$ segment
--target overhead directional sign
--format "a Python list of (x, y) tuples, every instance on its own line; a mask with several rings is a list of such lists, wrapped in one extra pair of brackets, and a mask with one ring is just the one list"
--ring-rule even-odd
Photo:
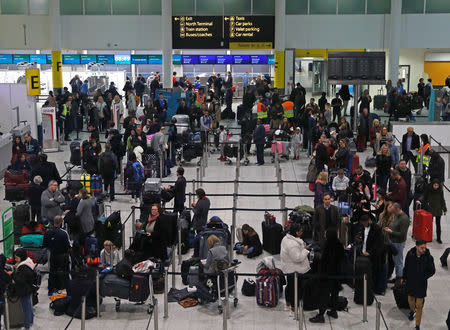
[(275, 23), (274, 16), (174, 16), (172, 19), (172, 45), (174, 49), (272, 49), (274, 44), (274, 27)]

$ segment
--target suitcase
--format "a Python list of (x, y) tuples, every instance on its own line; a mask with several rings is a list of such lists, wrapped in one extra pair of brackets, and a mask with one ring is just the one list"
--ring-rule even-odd
[(359, 165), (360, 164), (359, 161), (359, 156), (355, 154), (354, 156), (353, 154), (352, 165), (350, 169), (349, 167), (349, 173), (353, 174), (356, 173), (356, 169)]
[(160, 192), (155, 192), (149, 191), (151, 192), (144, 192), (142, 193), (142, 197), (141, 206), (146, 206), (148, 207), (154, 204), (158, 204), (161, 203), (161, 196)]
[(143, 191), (145, 192), (149, 192), (160, 193), (161, 189), (161, 185), (160, 178), (147, 178), (143, 186)]
[[(190, 120), (189, 115), (185, 115), (179, 114), (178, 115), (174, 115), (172, 118), (176, 119), (176, 125), (185, 125), (189, 126), (190, 124)], [(178, 132), (179, 134), (181, 133), (179, 132)]]
[(100, 290), (101, 296), (106, 297), (112, 297), (129, 300), (130, 287), (130, 283), (128, 280), (124, 279), (113, 273), (108, 273), (101, 282)]
[(242, 104), (240, 105), (238, 105), (237, 110), (237, 119), (238, 121), (242, 119), (245, 115), (247, 111), (247, 108)]
[(383, 109), (386, 102), (386, 96), (384, 95), (377, 95), (375, 96), (374, 97), (374, 109), (379, 109), (379, 110)]
[(277, 142), (273, 142), (272, 145), (271, 150), (272, 154), (275, 154), (276, 152), (280, 155), (284, 154), (283, 153), (283, 146), (281, 142), (279, 141)]
[(408, 296), (406, 286), (406, 284), (398, 284), (393, 287), (393, 292), (396, 303), (398, 308), (401, 309), (409, 309)]
[(26, 184), (29, 182), (28, 177), (28, 172), (25, 170), (6, 170), (5, 174), (4, 175), (4, 179), (5, 185), (14, 186), (12, 185)]
[(80, 181), (84, 188), (87, 190), (88, 194), (92, 193), (91, 192), (91, 188), (90, 179), (91, 178), (90, 174), (86, 173), (83, 173), (80, 177)]
[(29, 205), (26, 203), (24, 204), (20, 204), (15, 206), (13, 213), (14, 231), (14, 241), (16, 245), (20, 245), (20, 238), (22, 235), (22, 229), (24, 225), (30, 221), (30, 209)]
[(370, 168), (376, 167), (376, 158), (374, 157), (370, 157), (370, 156), (366, 158), (365, 163), (365, 167)]
[(45, 265), (48, 261), (48, 250), (45, 248), (39, 247), (41, 248), (29, 247), (25, 247), (24, 249), (28, 252), (26, 253), (31, 253), (33, 258), (36, 260), (37, 264)]
[(97, 196), (101, 195), (102, 191), (102, 179), (100, 175), (92, 175), (90, 178), (90, 187), (91, 193), (93, 196)]
[(262, 306), (269, 307), (276, 307), (278, 303), (280, 296), (280, 279), (279, 274), (277, 270), (260, 270), (257, 277), (255, 282), (256, 284), (256, 298), (257, 304)]
[(357, 138), (357, 151), (359, 152), (363, 152), (366, 148), (366, 136), (358, 135)]
[[(355, 264), (355, 274), (360, 275), (367, 274), (366, 279), (367, 277), (367, 305), (372, 305), (374, 300), (374, 296), (372, 282), (372, 272), (370, 259), (366, 257), (357, 257)], [(354, 302), (357, 304), (362, 305), (364, 304), (364, 282), (363, 278), (355, 278), (354, 298)]]
[(80, 180), (69, 180), (67, 184), (67, 189), (68, 191), (73, 193), (74, 194), (78, 194), (79, 192), (83, 187), (83, 185)]
[(25, 185), (18, 185), (10, 186), (6, 185), (5, 190), (5, 200), (12, 202), (17, 202), (22, 201), (26, 199), (26, 192), (29, 185), (27, 184), (23, 184)]
[(288, 141), (282, 141), (280, 142), (282, 146), (282, 156), (289, 157), (290, 153), (290, 142)]
[(22, 247), (36, 247), (34, 248), (42, 247), (43, 243), (43, 238), (44, 236), (40, 234), (27, 234), (29, 235), (24, 235), (20, 237), (20, 243)]
[(81, 166), (81, 150), (80, 143), (76, 141), (70, 143), (70, 150), (71, 154), (70, 157), (70, 161), (72, 164), (77, 166)]
[(283, 228), (281, 224), (276, 223), (270, 224), (266, 224), (263, 220), (262, 224), (263, 244), (263, 249), (273, 255), (279, 254), (281, 249), (281, 241), (283, 237)]
[(9, 311), (8, 309), (10, 327), (18, 328), (24, 325), (24, 314), (22, 309), (21, 302), (19, 297), (8, 297), (8, 303)]
[(185, 260), (182, 262), (181, 267), (181, 274), (182, 282), (184, 285), (188, 285), (188, 280), (190, 269), (191, 266), (198, 265), (200, 259), (198, 258), (190, 258), (192, 259)]
[(427, 242), (431, 242), (433, 234), (433, 218), (432, 214), (424, 210), (417, 210), (414, 212), (413, 225), (413, 230), (412, 235), (415, 240), (421, 239)]
[(148, 275), (143, 274), (135, 273), (132, 277), (130, 285), (129, 296), (129, 301), (132, 302), (145, 302), (150, 294), (149, 281)]
[(189, 267), (189, 272), (187, 278), (187, 285), (192, 286), (196, 286), (200, 284), (201, 283), (200, 278), (200, 274), (199, 276), (200, 270), (200, 266), (198, 265), (193, 265)]

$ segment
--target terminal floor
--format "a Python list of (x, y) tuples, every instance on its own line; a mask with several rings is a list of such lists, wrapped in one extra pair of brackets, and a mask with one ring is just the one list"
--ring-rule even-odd
[[(430, 279), (427, 299), (425, 304), (422, 325), (422, 329), (446, 329), (445, 322), (450, 304), (450, 282), (449, 271), (440, 266), (439, 258), (446, 247), (450, 246), (448, 215), (442, 219), (444, 245), (439, 245), (434, 241), (428, 245), (436, 263), (436, 275)], [(230, 307), (231, 315), (228, 325), (230, 329), (293, 329), (299, 326), (284, 308), (284, 297), (275, 309), (263, 308), (256, 305), (255, 297), (245, 297), (240, 294), (243, 278), (238, 281), (239, 301), (237, 308)], [(159, 328), (164, 329), (222, 329), (222, 315), (218, 314), (216, 304), (185, 309), (175, 303), (169, 303), (169, 318), (163, 319), (163, 295), (157, 295), (159, 306)], [(113, 298), (105, 298), (101, 307), (101, 318), (88, 320), (86, 324), (86, 329), (145, 329), (148, 321), (147, 307), (123, 301), (120, 312), (115, 312)], [(362, 323), (362, 306), (353, 304), (353, 292), (348, 286), (344, 286), (344, 291), (339, 294), (349, 297), (349, 312), (339, 312), (339, 320), (327, 319), (325, 325), (314, 325), (306, 321), (306, 329), (375, 329), (375, 305), (368, 306), (368, 323)], [(64, 329), (70, 318), (66, 316), (55, 317), (48, 306), (49, 300), (47, 296), (47, 277), (44, 276), (39, 298), (40, 302), (35, 308), (35, 326), (39, 329)], [(400, 311), (396, 306), (392, 291), (388, 289), (385, 296), (377, 296), (382, 305), (382, 310), (389, 329), (414, 329), (414, 323), (407, 320), (406, 311)], [(274, 165), (270, 163), (270, 156), (266, 153), (266, 165), (257, 167), (255, 156), (250, 156), (250, 166), (241, 166), (239, 179), (251, 181), (276, 181)], [(217, 161), (218, 154), (211, 154), (206, 171), (205, 180), (235, 180), (235, 160), (231, 166)], [(299, 161), (284, 161), (280, 163), (283, 180), (305, 180), (309, 160), (304, 152)], [(271, 197), (239, 197), (238, 208), (254, 208), (263, 210), (267, 208), (280, 208), (280, 199)], [(239, 193), (260, 195), (265, 194), (278, 194), (277, 184), (266, 184), (252, 183), (239, 185)], [(237, 212), (237, 226), (247, 223), (254, 227), (262, 238), (261, 225), (264, 211), (258, 212)], [(241, 262), (237, 272), (254, 273), (260, 260), (269, 253), (265, 253), (256, 259), (248, 259), (243, 256), (236, 256)], [(129, 215), (131, 206), (129, 196), (118, 196), (116, 201), (112, 203), (112, 209), (122, 211), (122, 221)], [(55, 161), (61, 174), (65, 172), (63, 162), (69, 159), (68, 146), (63, 146), (63, 152), (49, 154), (49, 160)], [(233, 184), (204, 184), (207, 193), (233, 193)], [(284, 184), (285, 194), (312, 194), (304, 184)], [(232, 197), (210, 197), (212, 208), (232, 207)], [(313, 205), (312, 197), (287, 198), (287, 207), (291, 208), (301, 204)], [(217, 215), (231, 226), (231, 211), (210, 211), (209, 216)], [(192, 162), (185, 165), (187, 179), (191, 180), (196, 178), (196, 163)], [(405, 251), (415, 245), (409, 233)], [(69, 329), (76, 329), (80, 327), (80, 320), (74, 319)], [(131, 231), (131, 222), (126, 225), (127, 246)], [(81, 173), (81, 169), (73, 169), (72, 175), (76, 179)], [(176, 289), (184, 288), (178, 275), (176, 281)], [(123, 192), (119, 179), (116, 183), (116, 192)], [(5, 201), (0, 201), (2, 211), (10, 205)], [(281, 222), (282, 214), (275, 211), (277, 221)], [(369, 152), (360, 155), (362, 165)], [(316, 312), (305, 312), (306, 320)], [(174, 181), (176, 175), (172, 174), (166, 181)], [(275, 256), (276, 264), (280, 265), (279, 256)], [(445, 191), (445, 198), (449, 200), (450, 194)], [(191, 251), (182, 258), (190, 258)], [(188, 190), (192, 191), (192, 185), (188, 183)], [(176, 270), (181, 270), (177, 261)], [(153, 319), (149, 329), (153, 328)], [(0, 191), (1, 196), (5, 191)]]

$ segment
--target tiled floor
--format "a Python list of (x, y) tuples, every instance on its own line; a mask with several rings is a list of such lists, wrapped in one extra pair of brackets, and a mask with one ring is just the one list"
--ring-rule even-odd
[[(437, 272), (429, 281), (428, 297), (425, 305), (422, 325), (422, 329), (446, 329), (445, 322), (450, 305), (450, 282), (449, 271), (440, 266), (439, 257), (446, 247), (450, 245), (448, 217), (443, 217), (443, 246), (434, 242), (428, 245), (435, 260)], [(237, 308), (231, 307), (231, 317), (228, 323), (229, 329), (291, 329), (298, 328), (298, 324), (284, 309), (284, 298), (276, 308), (270, 309), (257, 306), (254, 298), (240, 296)], [(165, 329), (222, 329), (222, 316), (218, 314), (216, 305), (196, 307), (185, 309), (175, 303), (169, 303), (169, 318), (163, 319), (163, 295), (158, 295), (159, 307), (159, 327)], [(123, 301), (121, 311), (116, 313), (114, 309), (114, 299), (106, 298), (101, 308), (102, 318), (87, 320), (86, 329), (146, 329), (148, 318), (145, 306), (138, 306)], [(306, 321), (306, 329), (375, 329), (375, 309), (374, 305), (368, 307), (368, 323), (362, 323), (362, 307), (353, 303), (353, 293), (349, 287), (344, 286), (344, 291), (340, 294), (349, 297), (349, 312), (340, 312), (338, 320), (327, 320), (325, 324), (320, 326), (314, 325)], [(47, 287), (45, 277), (40, 292), (40, 302), (35, 308), (35, 328), (64, 329), (70, 318), (66, 316), (54, 317), (48, 307)], [(382, 305), (382, 310), (389, 329), (414, 329), (414, 323), (408, 321), (405, 312), (397, 309), (392, 292), (389, 288), (386, 295), (377, 297)], [(255, 166), (255, 156), (250, 157), (251, 162), (249, 166), (241, 166), (239, 179), (251, 181), (272, 181), (276, 179), (274, 167), (266, 153), (266, 166)], [(208, 162), (205, 179), (218, 180), (234, 180), (235, 164), (226, 165), (216, 160), (217, 155), (212, 154)], [(282, 175), (283, 180), (305, 180), (309, 160), (304, 153), (299, 161), (281, 161)], [(238, 201), (238, 208), (280, 208), (280, 199), (271, 197), (259, 198), (240, 197)], [(262, 194), (278, 194), (277, 184), (252, 184), (239, 184), (239, 193)], [(263, 211), (258, 212), (238, 212), (237, 217), (237, 225), (247, 223), (253, 226), (261, 236), (261, 222), (263, 218)], [(129, 197), (120, 195), (112, 205), (112, 210), (122, 210), (122, 220), (130, 213)], [(240, 261), (239, 272), (255, 272), (257, 264), (261, 258), (269, 254), (265, 253), (254, 261), (238, 255)], [(207, 193), (233, 193), (233, 184), (204, 184)], [(60, 172), (64, 172), (63, 161), (69, 159), (68, 146), (64, 146), (64, 152), (49, 154), (49, 159), (56, 162)], [(288, 194), (310, 194), (306, 184), (284, 184), (284, 192)], [(212, 208), (232, 207), (232, 197), (210, 197)], [(287, 198), (287, 207), (294, 207), (301, 204), (312, 204), (312, 197)], [(231, 211), (211, 211), (209, 216), (218, 215), (231, 226)], [(185, 165), (187, 180), (195, 179), (196, 166), (193, 162)], [(74, 320), (69, 329), (76, 329), (80, 327), (80, 320)], [(407, 249), (415, 245), (408, 234)], [(8, 202), (1, 201), (0, 206), (2, 210), (9, 206)], [(73, 170), (72, 175), (76, 178), (81, 174), (81, 170)], [(122, 191), (120, 184), (117, 179), (115, 191)], [(177, 278), (175, 287), (182, 288), (181, 280)], [(306, 319), (313, 316), (315, 312), (305, 312)], [(127, 223), (126, 236), (130, 236), (130, 223)], [(362, 165), (368, 153), (360, 155)], [(275, 212), (277, 220), (281, 221), (281, 213)], [(176, 180), (173, 173), (167, 180)], [(190, 252), (182, 258), (189, 258)], [(242, 278), (237, 287), (242, 286)], [(279, 256), (274, 257), (279, 263)], [(153, 328), (153, 321), (148, 328)], [(189, 183), (188, 190), (193, 189)], [(446, 199), (450, 194), (445, 192)]]

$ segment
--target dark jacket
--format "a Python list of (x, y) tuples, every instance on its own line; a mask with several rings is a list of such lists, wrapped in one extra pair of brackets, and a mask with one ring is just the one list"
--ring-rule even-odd
[(174, 186), (171, 187), (169, 191), (171, 191), (174, 195), (174, 204), (179, 205), (179, 204), (183, 204), (186, 200), (185, 194), (186, 192), (186, 180), (184, 176), (177, 178), (177, 181), (176, 181)]
[[(414, 150), (420, 148), (420, 142), (419, 135), (413, 132), (411, 144), (411, 150)], [(407, 133), (403, 135), (402, 140), (401, 154), (404, 155), (407, 153), (407, 141), (408, 135)]]
[(70, 248), (70, 245), (68, 233), (64, 229), (53, 227), (45, 232), (43, 243), (43, 247), (48, 249), (51, 253), (51, 257), (55, 257), (55, 256), (68, 253)]
[(358, 135), (365, 136), (369, 136), (371, 118), (369, 113), (366, 117), (362, 113), (359, 118), (358, 131)]
[(342, 148), (340, 146), (338, 150), (336, 153), (335, 157), (336, 159), (335, 164), (335, 168), (340, 169), (344, 169), (348, 168), (349, 149), (346, 147)]
[(442, 213), (447, 211), (446, 204), (443, 191), (441, 184), (437, 190), (433, 189), (433, 183), (437, 182), (435, 180), (430, 183), (425, 192), (423, 200), (423, 208), (431, 213), (434, 217), (438, 216), (442, 216)]
[(48, 188), (48, 183), (52, 180), (56, 180), (60, 185), (62, 182), (61, 178), (55, 164), (56, 163), (44, 161), (46, 162), (40, 162), (35, 165), (32, 171), (32, 177), (39, 175), (44, 180), (41, 184), (44, 188)]
[(408, 251), (405, 259), (405, 263), (403, 271), (403, 278), (406, 282), (406, 286), (408, 295), (417, 298), (422, 298), (426, 297), (427, 285), (427, 280), (435, 274), (435, 267), (433, 258), (428, 248), (425, 253), (418, 258), (416, 252), (416, 247), (414, 247)]
[[(327, 223), (325, 207), (324, 208), (323, 204), (316, 207), (315, 210), (314, 217), (313, 215), (314, 239), (317, 241), (322, 241), (324, 236), (324, 232), (332, 226), (327, 226)], [(330, 207), (330, 220), (331, 224), (335, 229), (339, 227), (341, 219), (338, 208), (332, 204)]]
[(407, 189), (409, 192), (411, 189), (411, 180), (412, 174), (409, 168), (405, 168), (407, 169), (404, 171), (399, 168), (397, 164), (396, 168), (399, 172), (402, 177), (405, 181)]
[(33, 138), (31, 138), (30, 142), (25, 141), (24, 143), (25, 147), (25, 152), (28, 154), (33, 154), (37, 155), (39, 153), (40, 149), (40, 148), (39, 144), (37, 140)]
[[(244, 116), (245, 120), (243, 118), (240, 122), (239, 120), (239, 125), (241, 125), (241, 138), (246, 141), (243, 141), (244, 142), (251, 142), (251, 140), (252, 134), (255, 128), (255, 124), (254, 120), (250, 118), (245, 117)], [(250, 139), (250, 141), (248, 141), (246, 140)]]
[(430, 180), (437, 179), (441, 182), (445, 182), (445, 163), (441, 156), (436, 152), (435, 152), (431, 154), (431, 156), (430, 163), (427, 170), (429, 177), (430, 175)]
[(31, 171), (31, 167), (28, 161), (26, 160), (23, 162), (22, 162), (19, 160), (18, 160), (12, 165), (12, 169), (15, 170), (21, 171), (22, 170)]
[(193, 209), (193, 217), (192, 222), (193, 226), (196, 231), (200, 231), (203, 229), (207, 222), (209, 209), (210, 207), (210, 201), (207, 197), (203, 197), (205, 198), (198, 200), (197, 204), (196, 205)]
[[(6, 272), (2, 271), (0, 273), (0, 301), (4, 302), (4, 293), (8, 284), (9, 284), (11, 280), (9, 276)], [(3, 270), (5, 266), (6, 262), (6, 257), (2, 254), (0, 254), (0, 269)]]
[(258, 125), (255, 130), (254, 136), (254, 140), (255, 144), (265, 144), (265, 135), (266, 137), (265, 127), (262, 125)]
[(328, 157), (327, 148), (321, 142), (316, 148), (316, 152), (315, 163), (317, 171), (320, 172), (324, 170), (324, 165), (328, 164)]
[(35, 184), (36, 183), (31, 183), (29, 189), (28, 187), (29, 204), (32, 209), (39, 210), (41, 209), (41, 196), (43, 191), (46, 190), (43, 186)]
[[(370, 224), (370, 228), (366, 243), (366, 250), (369, 254), (369, 259), (371, 260), (372, 266), (375, 269), (379, 268), (382, 264), (385, 256), (384, 249), (384, 237), (382, 232), (381, 227), (374, 223)], [(363, 229), (363, 236), (364, 234), (364, 227)], [(361, 238), (364, 239), (364, 237)]]
[(30, 258), (28, 258), (19, 264), (19, 266), (12, 276), (15, 284), (15, 295), (19, 297), (23, 297), (32, 293), (33, 292), (34, 274), (34, 268), (35, 266), (33, 262)]
[(400, 180), (396, 180), (393, 186), (393, 190), (390, 197), (392, 201), (397, 202), (401, 205), (402, 209), (406, 206), (407, 198), (407, 188), (405, 180), (402, 178), (398, 179)]
[(377, 154), (376, 159), (376, 166), (377, 168), (376, 173), (379, 175), (389, 175), (392, 162), (392, 158), (391, 158), (390, 154), (385, 155), (381, 153), (381, 151)]
[(350, 179), (351, 183), (353, 186), (358, 182), (362, 182), (365, 186), (369, 186), (371, 184), (372, 180), (370, 174), (367, 170), (363, 170), (363, 174), (360, 176), (357, 175), (357, 173), (352, 174)]
[(85, 170), (91, 175), (99, 173), (98, 172), (98, 156), (96, 150), (91, 146), (93, 145), (89, 145), (89, 149), (88, 147), (86, 151), (83, 151), (83, 156), (86, 160), (86, 166)]
[(103, 178), (107, 180), (110, 180), (114, 178), (117, 171), (119, 169), (118, 162), (116, 155), (111, 151), (105, 151), (105, 152), (101, 154), (99, 164), (99, 171)]
[(263, 253), (262, 252), (262, 246), (261, 242), (257, 233), (256, 233), (252, 236), (248, 235), (244, 235), (243, 243), (241, 244), (246, 245), (250, 248), (251, 247), (255, 248), (251, 254), (248, 254), (248, 257), (251, 258), (258, 256)]

